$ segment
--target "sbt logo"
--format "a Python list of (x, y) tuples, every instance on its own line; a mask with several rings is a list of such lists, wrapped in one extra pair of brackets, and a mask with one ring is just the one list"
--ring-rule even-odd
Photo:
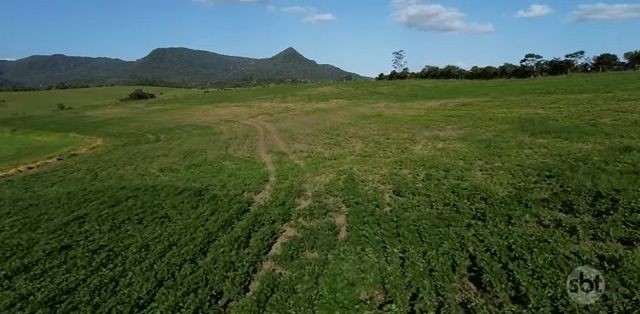
[(574, 269), (571, 274), (567, 278), (567, 291), (571, 299), (575, 302), (581, 304), (593, 304), (604, 294), (605, 288), (605, 283), (604, 278), (601, 273), (597, 270), (588, 266), (581, 266)]

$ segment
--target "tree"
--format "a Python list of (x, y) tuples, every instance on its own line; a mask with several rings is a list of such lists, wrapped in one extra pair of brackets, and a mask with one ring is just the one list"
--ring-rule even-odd
[(406, 68), (407, 63), (405, 59), (406, 54), (404, 50), (398, 50), (400, 51), (395, 51), (392, 53), (393, 57), (392, 62), (393, 69), (397, 72), (402, 72), (403, 69)]
[(386, 78), (385, 74), (384, 73), (380, 73), (376, 78), (376, 80), (385, 80)]
[(498, 68), (499, 72), (499, 76), (502, 78), (512, 78), (517, 77), (517, 72), (519, 68), (518, 66), (510, 63), (506, 63), (504, 64)]
[(581, 50), (565, 55), (565, 59), (571, 63), (571, 67), (569, 70), (569, 72), (577, 67), (585, 57), (585, 51)]
[(394, 80), (398, 78), (398, 72), (396, 70), (392, 70), (387, 78), (389, 79), (387, 80)]
[(483, 68), (482, 68), (480, 73), (482, 79), (486, 79), (487, 80), (499, 78), (499, 73), (500, 73), (499, 69), (493, 66), (488, 66)]
[(573, 61), (569, 59), (562, 60), (558, 58), (553, 59), (546, 62), (546, 66), (549, 75), (564, 75), (569, 74), (571, 70), (575, 65), (574, 61)]
[(467, 72), (463, 69), (457, 66), (453, 65), (448, 65), (440, 70), (439, 69), (438, 78), (445, 79), (461, 79), (465, 77)]
[(497, 68), (492, 66), (482, 67), (474, 66), (471, 70), (466, 73), (466, 77), (470, 79), (482, 79), (486, 80), (499, 78), (500, 76), (500, 70)]
[(531, 76), (535, 76), (539, 74), (543, 74), (541, 72), (542, 68), (543, 58), (542, 56), (534, 53), (529, 53), (525, 55), (525, 57), (520, 62), (521, 65), (529, 69), (530, 69), (531, 75)]
[(604, 53), (600, 55), (593, 58), (593, 63), (594, 67), (600, 71), (600, 72), (607, 71), (614, 69), (614, 68), (619, 61), (619, 59), (617, 55), (609, 53)]
[(640, 50), (635, 50), (637, 51), (632, 51), (624, 53), (624, 59), (628, 61), (627, 62), (630, 67), (631, 68), (635, 70), (640, 70)]
[(407, 67), (403, 68), (401, 72), (398, 74), (397, 78), (403, 80), (410, 78), (410, 74), (409, 68), (405, 68)]
[(434, 79), (438, 78), (439, 72), (440, 71), (439, 67), (435, 66), (431, 66), (427, 65), (423, 69), (419, 74), (418, 76), (423, 79)]

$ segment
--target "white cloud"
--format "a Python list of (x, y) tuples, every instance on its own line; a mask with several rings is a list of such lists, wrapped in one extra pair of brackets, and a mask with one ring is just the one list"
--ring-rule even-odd
[(551, 14), (553, 11), (550, 6), (546, 5), (536, 4), (531, 4), (526, 10), (522, 10), (518, 11), (515, 15), (515, 17), (522, 18), (529, 18), (545, 16)]
[(277, 11), (288, 14), (292, 14), (305, 15), (303, 22), (313, 24), (318, 23), (331, 22), (336, 20), (336, 17), (331, 13), (318, 13), (317, 9), (312, 7), (290, 6), (292, 7), (285, 7), (278, 9), (274, 7), (269, 11)]
[(468, 22), (465, 14), (453, 8), (449, 8), (439, 4), (428, 4), (422, 3), (416, 0), (391, 0), (394, 7), (394, 12), (393, 16), (395, 21), (407, 27), (416, 29), (422, 31), (430, 31), (460, 33), (486, 33), (494, 31), (493, 25), (488, 23), (484, 24), (472, 23)]
[(285, 7), (281, 9), (281, 12), (285, 13), (296, 14), (303, 14), (307, 13), (311, 10), (310, 8), (306, 8), (299, 6), (294, 6), (290, 7)]
[(325, 13), (319, 14), (315, 13), (311, 13), (305, 17), (304, 22), (309, 23), (313, 23), (330, 22), (336, 20), (336, 18), (333, 14), (329, 13)]
[(640, 4), (613, 4), (598, 3), (594, 4), (590, 4), (580, 5), (572, 14), (572, 19), (579, 22), (586, 21), (618, 20), (633, 19), (640, 18)]
[(292, 6), (280, 8), (274, 5), (269, 4), (269, 0), (191, 0), (194, 2), (204, 4), (228, 4), (239, 3), (268, 4), (266, 7), (268, 13), (276, 13), (295, 14), (304, 15), (303, 22), (313, 24), (318, 23), (331, 22), (336, 20), (336, 16), (331, 13), (318, 13), (317, 9), (313, 7)]
[(17, 60), (17, 58), (0, 58), (0, 61), (13, 61)]

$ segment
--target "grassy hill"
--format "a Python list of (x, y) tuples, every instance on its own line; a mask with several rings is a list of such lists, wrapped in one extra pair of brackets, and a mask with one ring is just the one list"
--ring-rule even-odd
[[(0, 93), (0, 126), (26, 136), (42, 132), (102, 139), (105, 143), (93, 150), (0, 181), (0, 312), (222, 312), (239, 313), (388, 312), (392, 313), (453, 312), (609, 312), (630, 313), (640, 308), (640, 189), (640, 130), (637, 126), (640, 74), (628, 72), (517, 80), (471, 81), (395, 81), (292, 85), (224, 90), (153, 89), (158, 99), (136, 102), (118, 102), (131, 90), (123, 87), (12, 93)], [(607, 293), (592, 306), (574, 304), (566, 293), (566, 278), (575, 267), (587, 264), (603, 272)], [(8, 133), (0, 139), (6, 143), (30, 143)], [(56, 102), (72, 103), (75, 109), (55, 111)]]
[(0, 87), (17, 86), (31, 87), (54, 86), (59, 84), (78, 85), (145, 84), (150, 85), (193, 86), (249, 85), (261, 83), (292, 81), (312, 82), (353, 80), (364, 79), (359, 76), (328, 65), (319, 65), (313, 61), (306, 59), (291, 47), (271, 58), (257, 59), (229, 56), (203, 51), (184, 48), (161, 48), (153, 51), (147, 56), (139, 60), (131, 62), (117, 59), (101, 58), (71, 57), (62, 55), (44, 56), (34, 56), (14, 61), (1, 61), (0, 66)]

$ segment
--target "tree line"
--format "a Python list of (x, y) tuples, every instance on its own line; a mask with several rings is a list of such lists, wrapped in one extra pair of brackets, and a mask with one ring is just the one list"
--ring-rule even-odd
[(481, 67), (475, 66), (468, 70), (454, 65), (449, 65), (441, 67), (427, 65), (419, 72), (411, 72), (407, 66), (405, 50), (394, 51), (392, 62), (393, 70), (388, 74), (380, 73), (376, 80), (432, 79), (482, 79), (486, 80), (494, 79), (529, 78), (533, 77), (566, 75), (572, 73), (588, 73), (612, 71), (640, 70), (640, 50), (632, 51), (625, 53), (623, 62), (616, 54), (604, 53), (590, 58), (585, 56), (585, 51), (578, 51), (567, 54), (562, 58), (554, 58), (546, 61), (543, 56), (533, 53), (526, 54), (519, 64), (506, 63), (498, 67), (492, 66)]

